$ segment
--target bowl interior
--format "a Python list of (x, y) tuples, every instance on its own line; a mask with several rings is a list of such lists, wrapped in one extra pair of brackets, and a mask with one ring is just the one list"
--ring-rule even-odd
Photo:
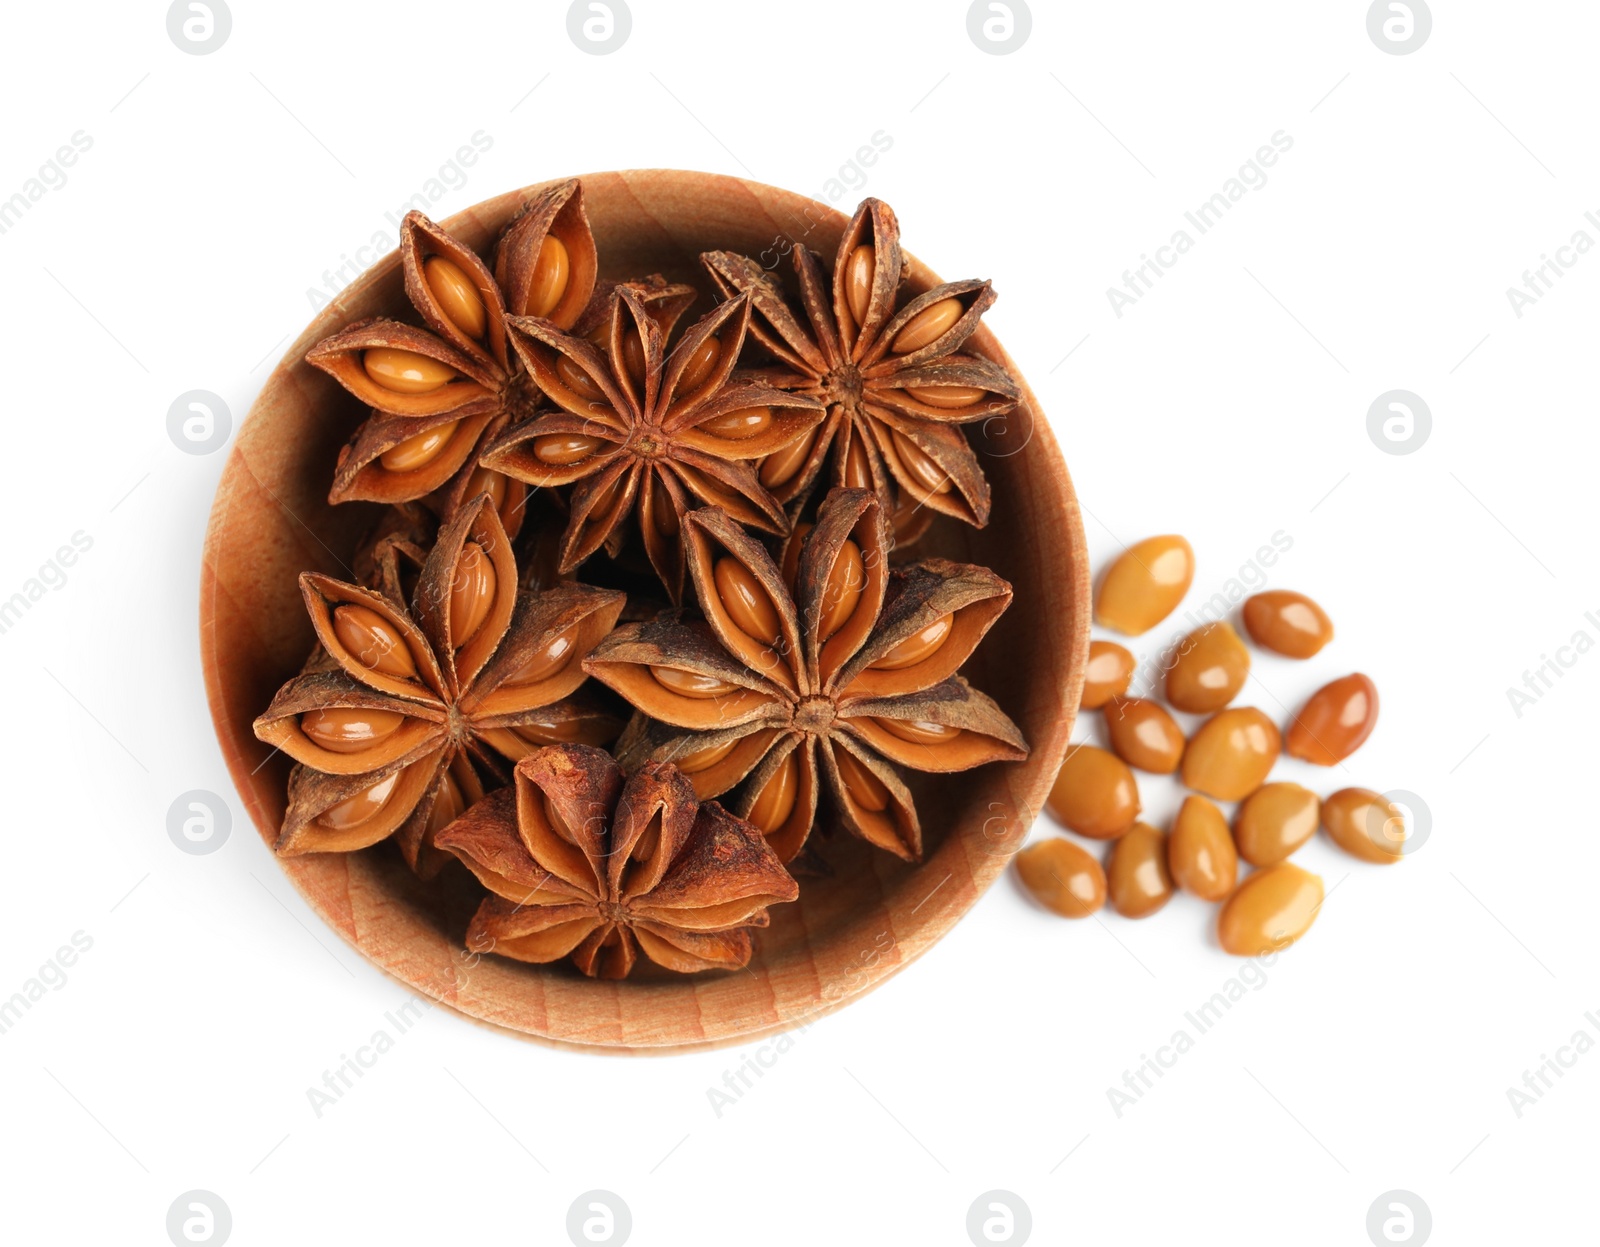
[[(964, 671), (1018, 722), (1033, 749), (1027, 762), (913, 781), (926, 840), (925, 861), (909, 867), (844, 836), (824, 843), (832, 877), (803, 880), (800, 901), (775, 907), (747, 972), (602, 983), (585, 979), (566, 965), (535, 966), (468, 954), (460, 942), (476, 898), (461, 878), (423, 886), (387, 845), (350, 855), (312, 855), (278, 862), (315, 910), (354, 947), (408, 987), (483, 1022), (561, 1045), (643, 1050), (716, 1045), (795, 1026), (866, 993), (925, 951), (974, 903), (1020, 845), (1063, 756), (1082, 681), (1089, 622), (1088, 570), (1079, 511), (1059, 449), (1019, 370), (985, 328), (969, 347), (1008, 365), (1024, 389), (1018, 412), (968, 430), (994, 490), (993, 519), (983, 531), (940, 520), (917, 550), (991, 567), (1014, 585), (1015, 600)], [(330, 507), (325, 499), (336, 454), (365, 411), (330, 379), (302, 362), (306, 348), (360, 316), (415, 318), (404, 298), (397, 255), (390, 254), (349, 287), (307, 327), (272, 374), (236, 438), (213, 505), (202, 566), (201, 645), (209, 702), (224, 754), (250, 818), (270, 845), (284, 814), (288, 760), (255, 740), (250, 723), (303, 661), (314, 639), (295, 582), (306, 569), (351, 579), (347, 563), (378, 509), (364, 504)], [(786, 270), (788, 249), (801, 244), (830, 257), (848, 221), (831, 208), (775, 188), (718, 175), (654, 170), (584, 176), (583, 187), (605, 277), (628, 278), (657, 272), (701, 289), (691, 320), (714, 303), (696, 257), (707, 249), (734, 249)], [(441, 223), (486, 256), (501, 228), (539, 186), (491, 199)], [(940, 280), (908, 254), (907, 281), (919, 292)]]

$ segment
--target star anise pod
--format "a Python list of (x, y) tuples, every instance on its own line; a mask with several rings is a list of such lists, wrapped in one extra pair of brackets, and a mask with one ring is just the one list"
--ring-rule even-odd
[(511, 428), (484, 451), (483, 465), (534, 486), (574, 485), (559, 570), (569, 573), (603, 546), (615, 557), (627, 533), (623, 522), (635, 514), (648, 559), (674, 602), (681, 601), (684, 573), (681, 521), (684, 512), (706, 503), (724, 508), (736, 521), (780, 536), (788, 530), (786, 513), (760, 483), (752, 462), (805, 437), (823, 417), (822, 404), (813, 397), (786, 392), (733, 372), (750, 323), (749, 300), (736, 296), (690, 327), (669, 354), (666, 333), (637, 291), (625, 286), (617, 290), (600, 346), (542, 318), (508, 317), (511, 341), (537, 384), (561, 410), (538, 415)]
[(537, 964), (568, 956), (588, 976), (620, 980), (630, 974), (639, 953), (670, 970), (686, 972), (743, 967), (753, 954), (752, 928), (768, 925), (767, 906), (797, 898), (798, 888), (758, 830), (713, 802), (700, 803), (689, 780), (670, 764), (647, 762), (627, 777), (610, 754), (575, 744), (537, 750), (516, 765), (513, 788), (493, 793), (439, 834), (438, 845), (456, 854), (493, 894), (482, 902), (468, 929), (467, 947)]
[(539, 746), (558, 741), (607, 742), (622, 725), (594, 697), (578, 690), (586, 678), (579, 660), (616, 623), (625, 595), (572, 583), (537, 594), (519, 592), (511, 546), (487, 495), (479, 495), (447, 522), (418, 570), (409, 610), (402, 603), (403, 565), (418, 555), (403, 533), (380, 543), (376, 590), (305, 572), (299, 583), (321, 650), (303, 673), (286, 683), (254, 726), (256, 736), (299, 762), (290, 783), (289, 806), (276, 848), (282, 855), (360, 849), (396, 834), (409, 860), (418, 865), (430, 828), (483, 794), (483, 778), (503, 783), (513, 762)]
[(813, 435), (763, 459), (760, 481), (793, 511), (813, 491), (826, 464), (829, 485), (875, 489), (903, 542), (920, 534), (919, 511), (942, 512), (979, 527), (986, 525), (991, 507), (988, 483), (960, 426), (1013, 410), (1021, 391), (1003, 367), (961, 349), (996, 296), (987, 279), (945, 283), (896, 307), (905, 267), (896, 216), (887, 204), (870, 197), (859, 206), (837, 249), (830, 281), (819, 256), (800, 245), (792, 250), (803, 319), (794, 313), (776, 280), (755, 260), (723, 250), (704, 254), (701, 260), (724, 296), (749, 295), (754, 308), (750, 334), (778, 363), (763, 376), (779, 388), (816, 397), (827, 404), (827, 416)]
[(732, 808), (762, 829), (783, 862), (794, 860), (810, 834), (824, 782), (837, 819), (855, 835), (908, 861), (920, 858), (923, 835), (912, 795), (895, 767), (932, 772), (961, 771), (993, 761), (1024, 759), (1029, 751), (1020, 731), (995, 703), (955, 674), (1011, 600), (1011, 586), (987, 569), (933, 559), (890, 571), (888, 526), (874, 492), (836, 489), (824, 502), (798, 553), (793, 593), (768, 551), (721, 510), (707, 507), (684, 517), (688, 556), (703, 622), (669, 611), (648, 622), (622, 625), (590, 653), (583, 666), (639, 710), (616, 747), (620, 761), (630, 769), (649, 759), (671, 759), (688, 774), (702, 798), (745, 783)]
[(314, 346), (305, 358), (374, 410), (338, 456), (330, 502), (361, 500), (397, 503), (436, 494), (438, 509), (448, 519), (462, 502), (488, 489), (514, 533), (526, 488), (477, 467), (479, 448), (510, 420), (530, 413), (540, 396), (506, 343), (505, 315), (540, 315), (567, 329), (578, 323), (596, 288), (597, 256), (578, 181), (572, 179), (542, 193), (509, 225), (498, 244), (493, 273), (474, 250), (416, 211), (407, 213), (400, 230), (399, 251), (407, 296), (429, 328), (376, 318), (359, 321)]

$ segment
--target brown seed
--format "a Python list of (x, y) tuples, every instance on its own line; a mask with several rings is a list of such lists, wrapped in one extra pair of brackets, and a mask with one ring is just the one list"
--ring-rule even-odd
[(1101, 625), (1129, 635), (1141, 635), (1165, 619), (1178, 604), (1191, 585), (1195, 566), (1192, 548), (1182, 536), (1165, 535), (1148, 538), (1128, 548), (1113, 563), (1103, 579), (1095, 605), (1094, 618)]
[(1286, 750), (1290, 755), (1318, 765), (1332, 766), (1350, 756), (1370, 735), (1376, 724), (1379, 706), (1377, 690), (1372, 680), (1363, 674), (1356, 673), (1331, 682), (1316, 692), (1299, 713), (1287, 731)]
[(761, 406), (735, 410), (713, 418), (697, 426), (698, 430), (714, 437), (732, 441), (747, 441), (766, 431), (772, 425), (772, 413), (770, 408)]
[(863, 561), (856, 542), (846, 539), (830, 571), (824, 589), (818, 625), (818, 642), (825, 641), (835, 634), (852, 616), (860, 601), (866, 580)]
[(1207, 719), (1190, 739), (1182, 762), (1182, 779), (1186, 786), (1219, 800), (1230, 801), (1243, 799), (1264, 782), (1279, 754), (1281, 739), (1275, 724), (1257, 708), (1228, 708)]
[(426, 831), (431, 835), (436, 834), (460, 816), (467, 806), (460, 788), (448, 769), (443, 776), (440, 788), (429, 814)]
[(655, 528), (660, 535), (669, 540), (675, 539), (679, 534), (681, 529), (681, 518), (668, 490), (659, 477), (653, 475), (651, 485), (652, 517)]
[(1174, 885), (1168, 868), (1165, 838), (1158, 829), (1137, 821), (1111, 848), (1106, 868), (1108, 895), (1113, 908), (1125, 917), (1140, 918), (1153, 914), (1164, 906), (1173, 893)]
[(892, 443), (895, 454), (909, 479), (928, 493), (941, 494), (949, 492), (954, 483), (935, 460), (912, 441), (897, 430), (892, 430)]
[(1346, 788), (1333, 793), (1322, 802), (1321, 823), (1331, 838), (1341, 849), (1362, 860), (1382, 864), (1392, 864), (1402, 858), (1408, 833), (1403, 810), (1377, 792), (1362, 788)]
[(953, 327), (962, 316), (964, 309), (959, 299), (952, 296), (935, 302), (918, 313), (899, 331), (892, 345), (893, 354), (905, 355), (918, 350), (933, 342)]
[(603, 444), (601, 439), (580, 434), (564, 433), (540, 435), (533, 440), (533, 452), (536, 459), (548, 465), (562, 467), (576, 464), (594, 453)]
[(540, 252), (530, 282), (527, 311), (528, 315), (539, 317), (549, 317), (560, 303), (568, 287), (570, 275), (570, 258), (566, 246), (553, 235), (547, 235), (541, 245)]
[(665, 688), (682, 696), (703, 700), (721, 697), (737, 691), (738, 686), (712, 677), (675, 668), (660, 666), (651, 666), (650, 671), (655, 680)]
[(1293, 591), (1278, 590), (1264, 592), (1248, 598), (1243, 605), (1243, 622), (1252, 639), (1264, 648), (1289, 657), (1302, 659), (1312, 657), (1333, 638), (1333, 625), (1323, 609), (1309, 597)]
[(855, 325), (859, 326), (864, 320), (869, 306), (875, 272), (875, 251), (871, 244), (862, 243), (853, 250), (846, 264), (845, 273), (846, 302)]
[(774, 489), (788, 482), (801, 472), (814, 447), (819, 430), (814, 428), (811, 432), (766, 457), (762, 462), (758, 475), (761, 484), (769, 489)]
[(1239, 956), (1251, 956), (1282, 949), (1303, 936), (1315, 920), (1324, 895), (1322, 879), (1288, 862), (1282, 862), (1251, 873), (1223, 906), (1218, 917), (1218, 938), (1225, 951)]
[(791, 751), (778, 766), (752, 804), (747, 820), (767, 834), (775, 832), (785, 824), (795, 808), (798, 797), (799, 779), (798, 748)]
[(1166, 709), (1156, 701), (1139, 698), (1114, 698), (1103, 710), (1113, 750), (1129, 765), (1151, 773), (1168, 774), (1177, 770), (1186, 743), (1181, 728)]
[(943, 744), (954, 740), (962, 734), (962, 729), (930, 721), (909, 720), (885, 717), (874, 717), (873, 721), (894, 736), (909, 742), (919, 744)]
[(1090, 644), (1080, 709), (1099, 709), (1114, 697), (1120, 697), (1127, 691), (1135, 668), (1135, 659), (1127, 649), (1113, 642), (1096, 640)]
[(1127, 765), (1115, 755), (1090, 744), (1071, 745), (1047, 800), (1047, 807), (1053, 817), (1073, 831), (1095, 839), (1112, 839), (1124, 833), (1133, 823), (1141, 808), (1136, 781)]
[(559, 380), (566, 388), (579, 396), (592, 402), (606, 402), (605, 393), (591, 375), (576, 363), (564, 355), (557, 355), (554, 366)]
[(494, 602), (497, 586), (497, 576), (493, 563), (481, 545), (474, 541), (464, 542), (452, 582), (450, 614), (451, 635), (457, 648), (467, 644), (477, 632), (487, 617)]
[(938, 386), (906, 386), (905, 391), (909, 396), (926, 405), (944, 409), (956, 409), (972, 405), (985, 397), (987, 391), (980, 387), (953, 385)]
[(351, 830), (377, 816), (392, 797), (401, 772), (396, 771), (347, 799), (332, 806), (318, 815), (315, 821), (320, 826), (336, 831)]
[(720, 356), (720, 342), (715, 335), (706, 338), (696, 347), (679, 378), (676, 395), (688, 395), (697, 390), (710, 376)]
[(446, 257), (435, 255), (428, 257), (423, 266), (424, 280), (447, 319), (466, 336), (475, 340), (483, 339), (487, 326), (487, 316), (484, 301), (477, 287), (460, 267)]
[(944, 644), (953, 630), (953, 614), (943, 614), (868, 665), (871, 670), (901, 670), (915, 665), (927, 659)]
[(457, 375), (454, 369), (432, 358), (405, 349), (376, 347), (364, 350), (362, 361), (364, 370), (370, 379), (383, 388), (395, 393), (412, 394), (424, 394), (440, 389)]
[(1061, 916), (1069, 918), (1085, 918), (1100, 910), (1106, 900), (1107, 882), (1102, 866), (1082, 847), (1064, 838), (1052, 838), (1027, 847), (1017, 854), (1015, 861), (1018, 874), (1025, 886), (1042, 905)]
[(845, 749), (836, 747), (833, 752), (841, 780), (851, 799), (864, 809), (875, 812), (887, 809), (890, 799), (889, 791), (880, 779), (852, 754)]
[(437, 459), (452, 439), (458, 427), (458, 422), (453, 422), (433, 427), (403, 440), (381, 454), (378, 459), (384, 469), (394, 472), (406, 472), (418, 470)]
[(578, 625), (574, 624), (553, 637), (537, 650), (519, 667), (503, 680), (503, 686), (518, 687), (533, 684), (550, 678), (569, 667), (576, 653), (578, 637)]
[(464, 495), (469, 500), (487, 492), (490, 497), (490, 507), (498, 514), (503, 514), (509, 487), (509, 479), (502, 474), (487, 468), (479, 467), (474, 470)]
[(337, 707), (307, 712), (301, 718), (301, 730), (317, 745), (332, 752), (344, 754), (358, 753), (385, 740), (399, 729), (403, 721), (401, 714), (387, 710), (352, 707)]
[(402, 679), (414, 679), (417, 674), (414, 660), (399, 631), (374, 609), (357, 604), (344, 604), (334, 608), (333, 623), (335, 635), (351, 656), (369, 669)]
[(780, 574), (784, 582), (793, 592), (796, 588), (798, 573), (798, 566), (805, 539), (815, 526), (810, 521), (797, 521), (793, 527), (790, 539), (785, 549)]
[(1217, 902), (1232, 892), (1237, 876), (1238, 855), (1225, 818), (1219, 808), (1203, 796), (1187, 796), (1174, 822), (1168, 841), (1168, 860), (1170, 872), (1177, 885), (1205, 900)]
[(1249, 653), (1230, 624), (1221, 620), (1205, 625), (1188, 634), (1179, 644), (1165, 681), (1167, 699), (1174, 708), (1191, 713), (1208, 714), (1224, 708), (1238, 693), (1247, 679), (1250, 665)]
[(631, 328), (625, 332), (623, 339), (623, 368), (636, 386), (642, 386), (646, 371), (645, 353), (641, 337), (637, 330)]
[(713, 577), (717, 594), (733, 625), (752, 639), (775, 646), (780, 638), (780, 616), (770, 596), (750, 570), (731, 556), (723, 556), (714, 564)]
[(852, 438), (845, 458), (844, 473), (844, 487), (852, 489), (873, 489), (870, 459), (859, 429)]
[(1314, 835), (1319, 821), (1319, 801), (1315, 793), (1297, 784), (1278, 782), (1264, 785), (1244, 800), (1235, 816), (1234, 837), (1240, 856), (1252, 865), (1265, 866), (1287, 859)]
[(686, 774), (698, 773), (708, 769), (725, 759), (740, 742), (739, 737), (727, 741), (722, 744), (701, 749), (682, 756), (674, 760), (679, 769)]

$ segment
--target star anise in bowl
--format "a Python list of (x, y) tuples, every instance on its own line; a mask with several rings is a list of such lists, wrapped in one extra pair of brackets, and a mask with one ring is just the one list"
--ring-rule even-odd
[(785, 863), (794, 859), (808, 840), (825, 787), (834, 816), (851, 833), (907, 861), (921, 858), (923, 833), (912, 794), (896, 768), (930, 772), (962, 771), (994, 761), (1021, 761), (1029, 752), (1021, 732), (997, 704), (956, 673), (1011, 600), (1011, 587), (987, 569), (935, 559), (890, 571), (888, 523), (873, 491), (839, 489), (828, 495), (798, 550), (792, 588), (767, 550), (717, 507), (698, 509), (684, 517), (686, 547), (702, 620), (675, 611), (616, 629), (585, 660), (584, 667), (638, 709), (616, 750), (628, 768), (650, 759), (672, 759), (704, 798), (744, 785), (732, 808), (761, 828)]
[(492, 894), (480, 904), (467, 932), (468, 948), (528, 962), (547, 963), (567, 957), (587, 976), (611, 979), (627, 978), (640, 954), (672, 971), (689, 972), (744, 967), (753, 953), (752, 929), (768, 925), (767, 907), (797, 898), (798, 888), (758, 830), (712, 801), (700, 802), (689, 780), (672, 764), (647, 762), (627, 775), (605, 751), (570, 744), (537, 750), (517, 763), (513, 788), (492, 793), (441, 832), (437, 844), (458, 856)]

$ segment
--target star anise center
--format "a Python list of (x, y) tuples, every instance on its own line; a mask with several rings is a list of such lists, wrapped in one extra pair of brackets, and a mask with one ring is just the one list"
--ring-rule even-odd
[(596, 909), (601, 918), (608, 922), (619, 925), (625, 925), (627, 918), (625, 909), (621, 904), (609, 901), (602, 901), (597, 904)]
[(667, 443), (658, 430), (642, 427), (634, 432), (627, 443), (627, 448), (636, 456), (647, 459), (661, 458), (667, 450)]
[(821, 695), (809, 697), (800, 702), (795, 711), (793, 722), (797, 730), (815, 735), (825, 735), (831, 728), (835, 718), (836, 708), (832, 699)]
[(830, 405), (840, 405), (852, 411), (856, 409), (864, 390), (864, 381), (859, 369), (854, 363), (844, 363), (833, 369), (823, 381), (822, 395)]

